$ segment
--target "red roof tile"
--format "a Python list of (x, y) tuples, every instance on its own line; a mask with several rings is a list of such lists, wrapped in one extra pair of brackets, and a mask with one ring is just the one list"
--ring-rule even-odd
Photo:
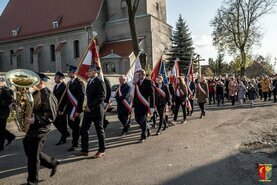
[[(122, 57), (126, 57), (130, 55), (133, 51), (132, 44), (132, 40), (127, 40), (123, 41), (107, 42), (101, 47), (100, 52), (100, 56), (101, 58), (106, 56), (112, 53), (113, 50), (113, 53), (118, 55)], [(139, 39), (140, 42), (143, 39)]]
[[(91, 25), (97, 17), (99, 11), (103, 0), (43, 0), (10, 0), (6, 8), (0, 17), (0, 42), (14, 40), (18, 40), (22, 38), (39, 36), (48, 34), (61, 32), (70, 29), (74, 29), (83, 27)], [(60, 25), (58, 29), (53, 29), (52, 22), (57, 20), (57, 19), (62, 16), (62, 20)], [(16, 37), (12, 37), (12, 30), (16, 29), (18, 26), (22, 26)]]

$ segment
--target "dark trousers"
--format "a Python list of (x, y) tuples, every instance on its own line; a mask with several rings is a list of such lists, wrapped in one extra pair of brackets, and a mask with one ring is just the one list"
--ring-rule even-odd
[(54, 167), (54, 159), (42, 152), (41, 152), (48, 133), (43, 133), (45, 134), (40, 134), (33, 136), (34, 135), (31, 136), (27, 134), (23, 140), (23, 142), (25, 153), (28, 159), (28, 179), (26, 179), (30, 182), (37, 183), (38, 181), (38, 177), (40, 166), (41, 165), (45, 167), (50, 169)]
[(274, 90), (273, 89), (274, 102), (274, 103), (277, 102), (277, 91), (276, 86)]
[(103, 121), (104, 119), (104, 129), (106, 129), (109, 124), (109, 122), (106, 118), (106, 112), (104, 115)]
[(217, 104), (220, 105), (220, 103), (224, 104), (224, 95), (220, 93), (218, 93), (216, 94)]
[(8, 141), (14, 138), (16, 136), (10, 132), (6, 129), (7, 119), (9, 118), (0, 118), (0, 149), (3, 148), (4, 148), (4, 146), (5, 140), (9, 140)]
[(62, 141), (66, 140), (66, 138), (69, 134), (67, 130), (67, 119), (65, 114), (61, 115), (57, 115), (56, 120), (55, 119), (54, 124), (57, 129), (62, 135), (61, 134), (61, 139)]
[(136, 110), (135, 113), (135, 118), (136, 122), (140, 125), (142, 131), (141, 132), (141, 139), (146, 139), (147, 131), (148, 129), (149, 131), (149, 127), (147, 123), (147, 111), (146, 113), (144, 112), (139, 111), (141, 110)]
[(194, 108), (194, 104), (193, 106), (194, 102), (193, 99), (189, 99), (191, 106), (191, 111), (189, 113), (189, 108), (187, 108), (187, 112), (188, 116), (190, 114), (188, 113), (193, 114)]
[(88, 152), (89, 142), (89, 130), (92, 123), (93, 122), (94, 124), (98, 139), (99, 147), (98, 152), (105, 152), (105, 133), (103, 125), (103, 117), (91, 117), (88, 112), (85, 112), (82, 123), (81, 130), (80, 128), (81, 138), (82, 152)]
[(232, 105), (235, 105), (236, 100), (236, 96), (230, 96), (230, 100), (231, 98)]
[(186, 118), (186, 106), (185, 102), (181, 101), (180, 97), (177, 97), (176, 95), (175, 106), (174, 117), (174, 121), (178, 120), (177, 119), (180, 106), (182, 107), (183, 115), (183, 119), (185, 122)]
[(268, 93), (269, 92), (263, 92), (264, 101), (266, 102), (267, 101)]
[(127, 133), (130, 126), (129, 114), (128, 113), (126, 114), (118, 114), (118, 118), (122, 124), (123, 125), (123, 129), (122, 132)]
[(153, 126), (154, 128), (156, 125), (158, 113), (155, 111), (154, 112), (152, 116)]
[(70, 120), (70, 116), (68, 114), (68, 122), (69, 126), (72, 130), (72, 146), (74, 147), (78, 147), (78, 142), (80, 135), (80, 119), (79, 117), (75, 117), (75, 120), (74, 121)]
[(159, 116), (159, 120), (160, 118), (159, 123), (158, 131), (159, 133), (163, 124), (165, 129), (166, 127), (166, 123), (164, 114), (165, 110), (165, 106), (160, 106), (162, 107), (157, 107), (157, 109)]
[(202, 113), (206, 112), (205, 111), (205, 106), (204, 108), (205, 103), (201, 102), (198, 102), (201, 112)]
[(211, 104), (212, 100), (215, 105), (215, 93), (213, 92), (209, 92), (209, 104)]

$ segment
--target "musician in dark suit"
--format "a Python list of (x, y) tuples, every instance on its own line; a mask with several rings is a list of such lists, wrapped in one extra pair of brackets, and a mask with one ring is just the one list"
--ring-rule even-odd
[(159, 121), (159, 125), (158, 130), (156, 134), (156, 135), (160, 135), (160, 133), (162, 125), (164, 125), (163, 129), (164, 131), (167, 127), (167, 123), (166, 123), (164, 114), (166, 105), (171, 106), (170, 95), (170, 93), (168, 87), (163, 83), (163, 79), (162, 75), (160, 75), (156, 78), (155, 89), (155, 103), (160, 120)]
[(193, 80), (192, 82), (192, 77), (190, 74), (189, 77), (188, 75), (186, 79), (188, 90), (188, 98), (190, 102), (191, 108), (191, 109), (190, 111), (188, 107), (187, 110), (187, 114), (188, 116), (192, 116), (194, 109), (194, 105), (193, 107), (194, 103), (195, 89), (195, 84)]
[(87, 103), (80, 132), (81, 134), (81, 140), (82, 150), (78, 153), (75, 155), (80, 156), (88, 156), (89, 138), (89, 130), (92, 123), (93, 122), (96, 130), (99, 144), (99, 148), (97, 153), (94, 156), (94, 158), (98, 158), (104, 156), (105, 152), (105, 133), (103, 124), (104, 110), (104, 102), (106, 94), (105, 86), (105, 82), (103, 81), (101, 76), (99, 75), (100, 69), (97, 65), (93, 64), (92, 64), (89, 70), (88, 75), (90, 79), (89, 80), (87, 84), (86, 92), (87, 98)]
[[(67, 130), (67, 121), (66, 114), (61, 114), (63, 115), (58, 115), (55, 121), (54, 120), (54, 124), (58, 131), (62, 134), (60, 140), (56, 145), (60, 145), (66, 143), (66, 138), (70, 136), (69, 132)], [(66, 89), (66, 85), (63, 80), (64, 80), (64, 74), (59, 71), (55, 74), (54, 80), (56, 84), (54, 87), (53, 92), (59, 103), (60, 103), (61, 99), (62, 96), (67, 94), (64, 94)]]
[(33, 116), (25, 118), (26, 123), (30, 125), (29, 129), (26, 134), (23, 140), (24, 149), (28, 160), (28, 177), (27, 181), (28, 181), (27, 185), (31, 185), (38, 184), (38, 175), (40, 167), (41, 166), (51, 169), (50, 177), (54, 176), (57, 170), (57, 166), (59, 165), (60, 161), (42, 152), (42, 149), (46, 139), (51, 129), (51, 124), (55, 119), (57, 114), (58, 108), (58, 104), (57, 100), (51, 91), (47, 88), (46, 83), (49, 78), (45, 75), (41, 73), (37, 73), (40, 77), (40, 83), (33, 88), (36, 90), (33, 94), (34, 103), (33, 112)]
[(69, 76), (70, 80), (68, 83), (68, 88), (67, 93), (62, 100), (60, 105), (59, 108), (59, 115), (61, 115), (65, 113), (67, 116), (69, 126), (72, 130), (72, 147), (67, 150), (70, 151), (75, 151), (78, 146), (78, 142), (80, 135), (80, 114), (81, 114), (83, 110), (83, 106), (85, 90), (84, 84), (77, 76), (77, 67), (69, 65), (68, 68), (68, 78)]
[(4, 144), (6, 139), (8, 142), (6, 145), (6, 146), (10, 144), (15, 138), (15, 135), (10, 132), (6, 129), (7, 121), (8, 118), (10, 113), (10, 109), (9, 107), (13, 101), (13, 91), (9, 88), (7, 86), (5, 83), (5, 82), (4, 78), (0, 78), (0, 108), (1, 112), (0, 117), (0, 151), (4, 150)]
[(151, 132), (150, 131), (149, 125), (147, 123), (147, 114), (149, 111), (152, 115), (154, 111), (154, 91), (152, 83), (152, 81), (147, 78), (144, 70), (141, 70), (137, 72), (139, 77), (139, 81), (134, 85), (136, 85), (135, 92), (134, 101), (135, 117), (136, 121), (140, 126), (142, 130), (141, 137), (138, 143), (143, 143), (146, 138), (146, 136), (150, 136)]
[(119, 77), (119, 82), (120, 84), (116, 93), (117, 109), (118, 117), (123, 126), (123, 129), (121, 133), (121, 136), (126, 135), (130, 126), (129, 114), (130, 114), (131, 109), (130, 105), (131, 101), (130, 92), (131, 94), (131, 87), (126, 81), (126, 77), (123, 75)]

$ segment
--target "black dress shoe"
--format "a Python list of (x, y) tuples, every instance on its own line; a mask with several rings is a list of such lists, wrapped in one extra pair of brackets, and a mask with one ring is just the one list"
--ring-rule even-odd
[(149, 129), (147, 129), (147, 137), (150, 137), (151, 135), (151, 130)]
[(27, 182), (27, 184), (25, 185), (38, 185), (38, 183), (31, 182)]
[(73, 146), (66, 151), (71, 152), (76, 150), (76, 147), (73, 147)]
[(201, 120), (203, 116), (203, 113), (201, 113), (200, 118)]
[(16, 136), (14, 134), (9, 140), (8, 138), (8, 143), (6, 145), (7, 147), (10, 143), (11, 144), (12, 141), (15, 140)]
[(55, 144), (57, 145), (61, 145), (66, 143), (66, 140), (61, 140), (57, 143)]
[(144, 143), (145, 140), (144, 139), (140, 139), (137, 143)]
[(50, 177), (53, 177), (57, 171), (57, 167), (60, 163), (60, 161), (58, 160), (54, 160), (54, 164), (55, 163), (53, 168), (52, 169), (50, 173)]

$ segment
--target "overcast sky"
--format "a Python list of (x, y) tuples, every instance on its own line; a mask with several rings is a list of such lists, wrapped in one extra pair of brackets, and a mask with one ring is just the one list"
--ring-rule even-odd
[[(206, 61), (210, 58), (216, 58), (217, 54), (216, 49), (212, 45), (212, 39), (211, 34), (213, 29), (210, 27), (210, 23), (216, 14), (217, 9), (221, 6), (222, 0), (167, 0), (167, 13), (168, 23), (174, 27), (180, 13), (187, 23), (191, 32), (196, 52), (200, 54)], [(274, 14), (266, 15), (260, 22), (262, 26), (263, 38), (261, 46), (254, 49), (253, 53), (258, 54), (267, 55), (271, 55), (272, 59), (277, 58), (277, 13)], [(230, 58), (227, 59), (230, 60)]]

